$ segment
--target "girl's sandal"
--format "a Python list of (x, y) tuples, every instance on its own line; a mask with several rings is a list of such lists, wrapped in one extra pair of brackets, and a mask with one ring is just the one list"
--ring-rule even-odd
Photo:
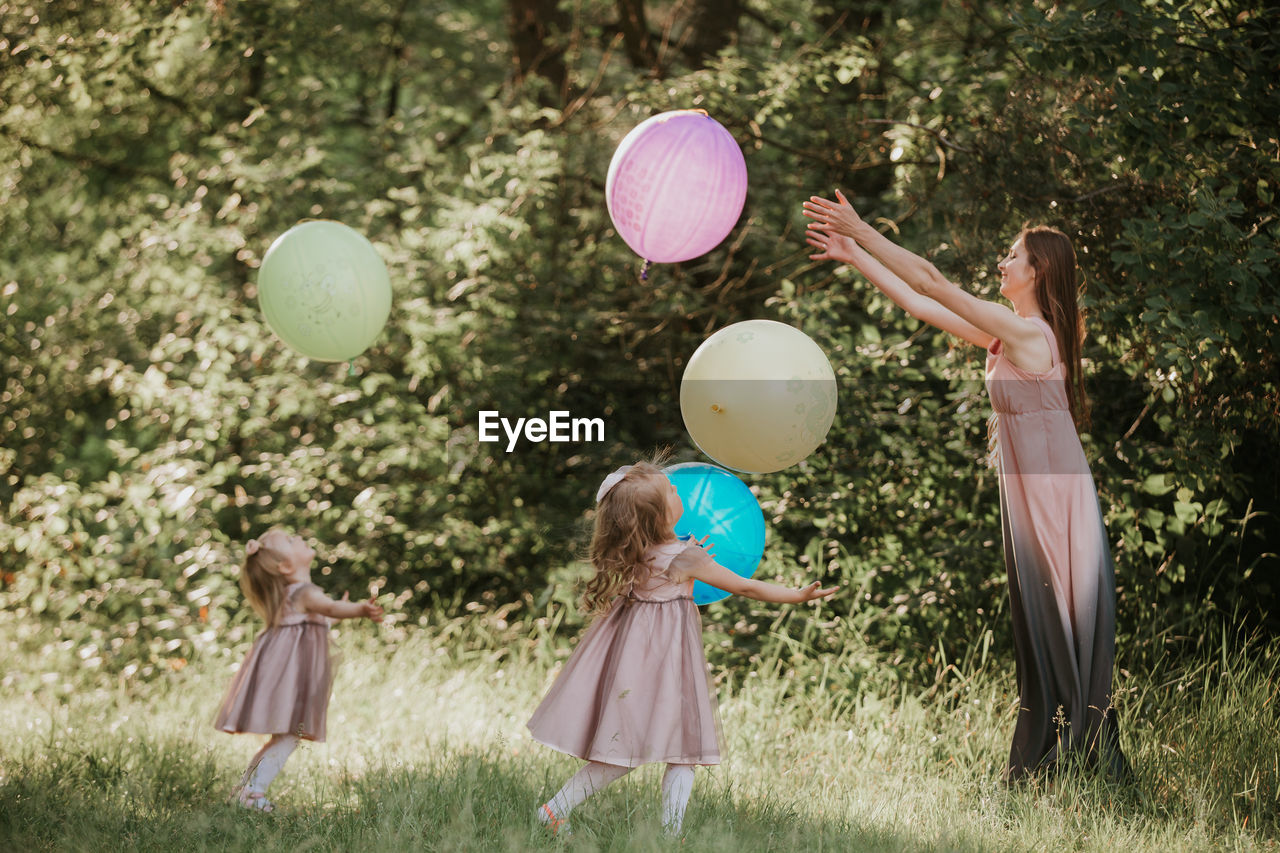
[(539, 818), (544, 825), (550, 830), (553, 835), (558, 837), (562, 836), (567, 837), (572, 835), (567, 819), (557, 817), (548, 804), (543, 804), (541, 808), (545, 816), (540, 815)]
[(267, 798), (263, 792), (253, 791), (245, 787), (238, 795), (237, 801), (240, 806), (247, 809), (260, 811), (267, 813), (274, 811), (274, 804)]

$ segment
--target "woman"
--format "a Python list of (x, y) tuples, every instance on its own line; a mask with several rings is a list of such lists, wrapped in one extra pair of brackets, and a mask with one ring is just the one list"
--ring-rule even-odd
[(841, 261), (852, 265), (909, 314), (987, 350), (986, 381), (994, 411), (992, 436), (998, 461), (1004, 550), (1011, 599), (1020, 705), (1005, 779), (1019, 780), (1070, 755), (1122, 777), (1129, 767), (1120, 749), (1116, 715), (1111, 703), (1115, 637), (1114, 572), (1098, 499), (1076, 429), (1089, 418), (1081, 367), (1082, 323), (1078, 307), (1075, 256), (1067, 235), (1048, 227), (1025, 228), (1000, 264), (1001, 293), (1013, 307), (977, 298), (950, 282), (929, 262), (894, 243), (864, 222), (838, 190), (835, 201), (814, 197), (803, 206), (811, 220), (806, 241), (819, 250), (811, 259)]

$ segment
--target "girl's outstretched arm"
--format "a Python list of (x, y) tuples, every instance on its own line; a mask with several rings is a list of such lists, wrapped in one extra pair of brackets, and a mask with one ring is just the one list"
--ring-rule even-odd
[(853, 266), (894, 302), (914, 317), (985, 349), (991, 344), (993, 337), (936, 301), (914, 290), (848, 236), (828, 231), (817, 225), (810, 225), (806, 233), (807, 242), (820, 251), (810, 256), (811, 260), (836, 260)]
[(672, 561), (669, 573), (672, 577), (681, 580), (693, 578), (728, 592), (763, 601), (779, 603), (801, 603), (829, 596), (837, 591), (838, 587), (821, 589), (818, 580), (798, 589), (791, 588), (767, 582), (744, 578), (715, 562), (713, 558), (698, 545), (686, 549)]
[(294, 600), (296, 606), (303, 611), (318, 613), (334, 619), (368, 618), (376, 622), (382, 622), (383, 609), (372, 600), (357, 602), (348, 601), (346, 592), (341, 600), (336, 601), (327, 596), (317, 585), (309, 584), (298, 591)]

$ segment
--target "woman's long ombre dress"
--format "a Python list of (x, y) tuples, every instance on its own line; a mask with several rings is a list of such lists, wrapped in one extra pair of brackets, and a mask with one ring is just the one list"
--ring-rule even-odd
[(1094, 482), (1069, 408), (1066, 373), (1053, 331), (1038, 317), (1054, 358), (1050, 371), (1029, 373), (1008, 360), (998, 339), (989, 348), (985, 379), (992, 403), (995, 451), (998, 459), (1003, 541), (1013, 621), (1020, 703), (1006, 777), (1015, 780), (1073, 754), (1121, 776), (1128, 768), (1120, 748), (1112, 694), (1116, 615), (1114, 569)]

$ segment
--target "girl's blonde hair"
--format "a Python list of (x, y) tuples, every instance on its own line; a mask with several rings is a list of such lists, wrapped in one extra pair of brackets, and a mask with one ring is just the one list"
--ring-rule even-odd
[(250, 605), (264, 620), (268, 627), (273, 627), (279, 618), (284, 602), (284, 591), (288, 584), (282, 573), (285, 566), (285, 560), (282, 554), (270, 545), (272, 534), (284, 532), (273, 527), (256, 540), (250, 540), (246, 548), (246, 555), (240, 576), (240, 586)]
[(585, 585), (582, 601), (584, 609), (593, 612), (605, 609), (613, 599), (639, 579), (646, 550), (673, 538), (673, 526), (668, 516), (667, 489), (670, 482), (660, 468), (663, 455), (649, 462), (638, 462), (603, 497), (597, 507), (589, 558), (596, 572)]

